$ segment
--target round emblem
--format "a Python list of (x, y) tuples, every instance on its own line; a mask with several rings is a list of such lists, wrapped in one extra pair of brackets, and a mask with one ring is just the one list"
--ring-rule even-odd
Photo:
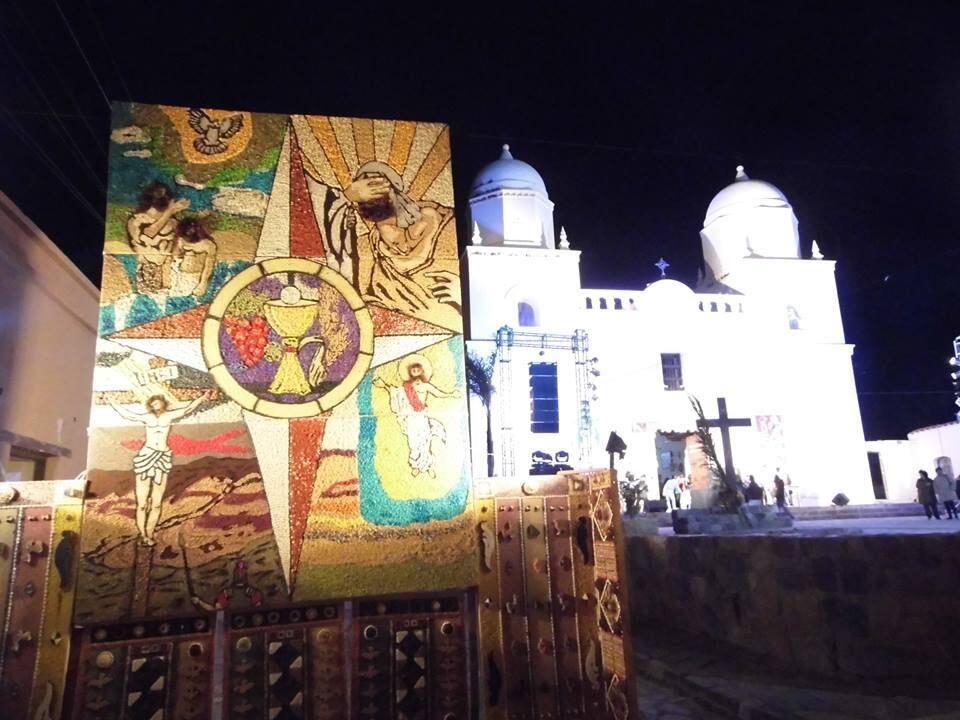
[(373, 325), (369, 312), (357, 292), (343, 276), (319, 263), (305, 259), (281, 258), (262, 261), (240, 272), (224, 285), (210, 306), (202, 334), (202, 347), (205, 363), (221, 390), (245, 409), (271, 418), (312, 417), (341, 403), (357, 387), (371, 364), (373, 349)]

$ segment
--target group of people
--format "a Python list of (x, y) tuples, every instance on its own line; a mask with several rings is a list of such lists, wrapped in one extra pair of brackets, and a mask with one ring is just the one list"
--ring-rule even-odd
[[(758, 483), (753, 475), (749, 475), (746, 484), (738, 477), (741, 492), (746, 502), (751, 503), (768, 504), (768, 491)], [(789, 515), (788, 504), (788, 491), (789, 479), (785, 481), (780, 475), (779, 469), (773, 480), (773, 498), (779, 512)]]
[(667, 480), (664, 484), (662, 490), (662, 496), (666, 504), (667, 513), (677, 509), (692, 509), (692, 482), (691, 478), (682, 476), (676, 476)]
[(201, 221), (201, 215), (176, 217), (191, 206), (189, 200), (175, 198), (171, 188), (161, 182), (152, 182), (144, 189), (138, 206), (126, 223), (130, 244), (137, 256), (136, 289), (139, 294), (202, 297), (207, 291), (217, 260), (217, 245)]
[(931, 479), (925, 470), (920, 470), (916, 483), (917, 493), (917, 500), (923, 507), (928, 519), (941, 519), (938, 503), (942, 503), (949, 519), (958, 519), (958, 493), (960, 493), (960, 478), (954, 479), (950, 477), (942, 467), (937, 467), (935, 477)]

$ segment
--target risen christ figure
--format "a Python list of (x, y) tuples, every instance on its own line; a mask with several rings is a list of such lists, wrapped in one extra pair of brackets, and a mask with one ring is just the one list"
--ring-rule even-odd
[(129, 421), (143, 424), (145, 428), (145, 442), (132, 461), (135, 475), (136, 522), (143, 544), (149, 546), (156, 545), (155, 532), (160, 519), (162, 502), (172, 464), (172, 452), (168, 443), (168, 439), (171, 425), (195, 410), (207, 396), (201, 395), (183, 407), (172, 409), (165, 395), (153, 395), (145, 401), (145, 412), (134, 412), (110, 402), (116, 412)]
[(414, 476), (424, 473), (435, 476), (434, 461), (431, 446), (434, 437), (445, 443), (446, 433), (443, 424), (438, 420), (427, 415), (428, 399), (430, 395), (441, 399), (459, 397), (456, 391), (447, 392), (436, 387), (430, 381), (432, 371), (428, 359), (413, 354), (400, 363), (400, 375), (403, 381), (399, 386), (392, 385), (380, 378), (375, 378), (373, 384), (389, 393), (390, 406), (407, 438), (409, 449), (408, 461)]

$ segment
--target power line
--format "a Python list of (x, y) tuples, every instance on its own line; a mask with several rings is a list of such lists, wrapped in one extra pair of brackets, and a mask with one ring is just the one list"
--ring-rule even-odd
[[(82, 109), (70, 88), (69, 84), (64, 81), (56, 65), (50, 58), (49, 54), (43, 53), (46, 63), (56, 77), (69, 100), (78, 111)], [(68, 117), (75, 117), (81, 120), (88, 133), (93, 140), (98, 151), (103, 152), (102, 138), (94, 131), (89, 122), (86, 114), (79, 112)], [(33, 24), (26, 19), (18, 6), (14, 4), (13, 6), (17, 13), (23, 26), (27, 28), (34, 42), (38, 47), (42, 44), (40, 39), (34, 31)], [(69, 115), (57, 112), (47, 103), (51, 113), (61, 119)]]
[(73, 31), (72, 26), (60, 7), (57, 0), (53, 0), (53, 4), (61, 18), (78, 51), (83, 59), (101, 94), (108, 109), (111, 109), (111, 103), (92, 65)]
[(61, 182), (80, 204), (82, 208), (101, 225), (105, 223), (105, 219), (94, 207), (84, 195), (69, 179), (62, 169), (43, 149), (20, 124), (15, 117), (0, 105), (0, 109), (14, 133), (19, 136), (21, 140), (35, 151), (54, 176)]
[(101, 183), (100, 176), (89, 162), (63, 121), (58, 115), (43, 88), (34, 75), (4, 31), (0, 28), (0, 37), (19, 65), (39, 96), (50, 112), (60, 130), (62, 138), (68, 148), (79, 162), (88, 171), (96, 186), (100, 187)]
[(101, 46), (105, 51), (115, 71), (125, 95), (124, 99), (130, 102), (133, 98), (126, 83), (120, 66), (117, 62), (110, 47), (111, 43), (106, 40), (96, 14), (92, 9), (88, 0), (86, 0), (85, 4), (88, 14), (97, 33)]
[[(473, 132), (458, 132), (456, 137), (463, 137), (501, 142), (508, 137), (514, 142), (616, 152), (623, 152), (668, 157), (702, 158), (727, 162), (741, 154), (736, 152), (728, 153), (658, 149), (587, 141), (566, 140), (516, 135), (508, 133), (499, 135)], [(899, 165), (888, 167), (851, 163), (782, 158), (774, 160), (784, 165), (820, 167), (824, 168), (843, 169), (884, 174), (906, 174), (927, 177), (931, 175), (929, 168), (912, 170)]]

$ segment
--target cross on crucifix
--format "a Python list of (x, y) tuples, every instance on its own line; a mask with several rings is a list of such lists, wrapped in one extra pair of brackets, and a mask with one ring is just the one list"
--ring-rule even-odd
[(730, 438), (730, 427), (748, 427), (752, 425), (752, 421), (747, 418), (729, 418), (727, 411), (726, 398), (720, 397), (717, 400), (719, 418), (715, 419), (698, 420), (698, 426), (702, 428), (719, 428), (721, 435), (725, 467), (725, 472), (728, 478), (732, 480), (736, 474), (732, 460), (732, 452)]
[(659, 269), (661, 274), (661, 278), (666, 278), (666, 270), (670, 267), (670, 263), (668, 263), (665, 259), (661, 257), (658, 262), (653, 265)]

